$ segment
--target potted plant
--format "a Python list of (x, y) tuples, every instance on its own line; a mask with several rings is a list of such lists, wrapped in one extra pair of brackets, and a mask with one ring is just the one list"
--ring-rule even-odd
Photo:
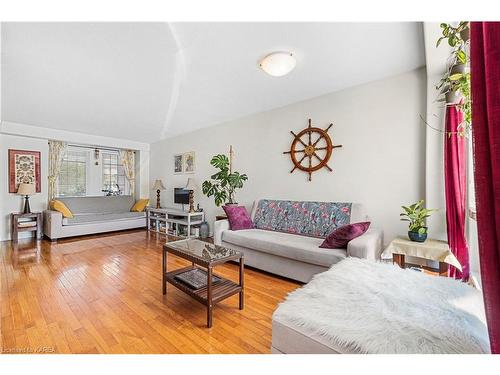
[(442, 28), (442, 35), (437, 41), (436, 46), (439, 46), (443, 40), (447, 40), (449, 46), (453, 48), (450, 58), (450, 64), (442, 79), (436, 87), (440, 92), (441, 97), (437, 100), (449, 104), (456, 105), (460, 111), (464, 114), (464, 118), (457, 131), (460, 135), (464, 136), (470, 129), (472, 117), (471, 113), (472, 106), (470, 84), (470, 72), (468, 72), (467, 65), (469, 61), (468, 51), (466, 47), (469, 40), (469, 22), (465, 21), (461, 21), (456, 27), (450, 24), (443, 23), (439, 26)]
[(417, 242), (424, 242), (427, 237), (427, 227), (425, 223), (426, 218), (429, 217), (431, 212), (436, 210), (423, 208), (424, 200), (419, 200), (419, 201), (409, 206), (402, 206), (404, 212), (400, 213), (401, 221), (409, 221), (409, 227), (408, 236), (410, 240)]
[(203, 182), (202, 187), (202, 192), (208, 197), (214, 196), (216, 206), (219, 206), (223, 204), (230, 205), (236, 205), (235, 196), (235, 190), (243, 187), (244, 181), (248, 180), (247, 175), (231, 171), (229, 158), (223, 154), (218, 154), (213, 157), (210, 162), (211, 165), (220, 170), (211, 176), (209, 180)]

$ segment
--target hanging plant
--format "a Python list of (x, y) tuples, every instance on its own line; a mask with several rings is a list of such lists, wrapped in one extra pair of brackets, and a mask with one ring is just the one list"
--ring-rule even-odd
[(442, 30), (442, 35), (437, 41), (436, 48), (446, 39), (449, 46), (453, 48), (450, 58), (450, 63), (446, 72), (436, 87), (440, 94), (438, 100), (447, 104), (454, 104), (463, 114), (463, 122), (458, 126), (457, 133), (463, 137), (470, 131), (472, 116), (471, 111), (472, 107), (470, 83), (470, 74), (468, 71), (468, 65), (470, 60), (468, 52), (469, 32), (469, 22), (465, 21), (461, 21), (456, 27), (450, 24), (442, 23), (440, 26)]

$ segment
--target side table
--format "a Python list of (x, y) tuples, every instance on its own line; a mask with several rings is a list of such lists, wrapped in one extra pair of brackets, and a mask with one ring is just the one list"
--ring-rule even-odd
[(405, 268), (405, 256), (411, 256), (440, 262), (439, 263), (439, 276), (448, 276), (448, 265), (451, 265), (462, 271), (461, 265), (456, 257), (450, 250), (448, 244), (444, 241), (429, 239), (421, 243), (412, 241), (403, 237), (396, 237), (382, 253), (382, 258), (389, 258), (391, 255), (394, 263), (398, 264), (401, 268)]
[(14, 243), (18, 241), (19, 232), (23, 232), (27, 231), (31, 232), (35, 232), (35, 239), (41, 240), (43, 236), (43, 230), (42, 232), (43, 224), (43, 216), (41, 212), (35, 212), (26, 214), (22, 213), (11, 213), (11, 239)]

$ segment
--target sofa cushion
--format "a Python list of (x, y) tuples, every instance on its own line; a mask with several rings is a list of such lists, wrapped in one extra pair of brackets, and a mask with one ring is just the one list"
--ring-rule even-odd
[(145, 218), (145, 212), (124, 212), (122, 213), (94, 214), (84, 214), (76, 215), (72, 218), (67, 218), (63, 219), (63, 226), (70, 225), (76, 225), (93, 223), (100, 222), (106, 222), (113, 221), (126, 220), (140, 218)]
[(132, 212), (143, 212), (146, 208), (149, 203), (149, 199), (139, 199), (132, 207), (130, 210)]
[(304, 235), (324, 238), (336, 228), (350, 223), (351, 207), (352, 203), (330, 202), (316, 202), (273, 200), (264, 199), (258, 201), (253, 220), (256, 228)]
[(328, 267), (346, 257), (346, 250), (340, 249), (335, 249), (326, 251), (318, 247), (322, 243), (322, 239), (291, 234), (258, 229), (249, 229), (236, 231), (228, 230), (224, 231), (222, 235), (222, 240), (228, 243), (279, 256), (307, 263)]
[(230, 226), (230, 230), (235, 230), (252, 229), (254, 226), (246, 208), (243, 206), (238, 206), (228, 205), (223, 207), (225, 213), (226, 213)]
[(57, 198), (69, 208), (74, 215), (79, 214), (98, 214), (128, 212), (135, 202), (133, 196), (127, 195), (122, 196), (104, 196), (82, 197), (73, 197)]
[(328, 248), (333, 249), (342, 248), (346, 248), (348, 243), (352, 240), (364, 234), (368, 229), (370, 225), (370, 222), (360, 222), (346, 225), (338, 228), (328, 235), (324, 242), (319, 246), (322, 248)]
[(58, 200), (51, 200), (49, 203), (49, 208), (52, 210), (60, 212), (63, 216), (65, 218), (73, 218), (73, 214), (67, 206), (62, 202)]

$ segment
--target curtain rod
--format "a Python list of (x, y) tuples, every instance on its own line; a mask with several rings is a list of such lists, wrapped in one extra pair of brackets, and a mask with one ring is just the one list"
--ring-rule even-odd
[(116, 148), (108, 148), (96, 146), (92, 147), (93, 146), (88, 146), (72, 144), (68, 144), (68, 146), (72, 147), (83, 148), (92, 150), (99, 149), (97, 150), (110, 151), (120, 151), (120, 149)]
[[(69, 143), (66, 145), (72, 147), (83, 148), (92, 150), (99, 149), (97, 150), (110, 151), (115, 151), (126, 150), (128, 149), (118, 148), (110, 148), (99, 146), (81, 145)], [(130, 150), (133, 151), (135, 154), (136, 150), (135, 150)]]

